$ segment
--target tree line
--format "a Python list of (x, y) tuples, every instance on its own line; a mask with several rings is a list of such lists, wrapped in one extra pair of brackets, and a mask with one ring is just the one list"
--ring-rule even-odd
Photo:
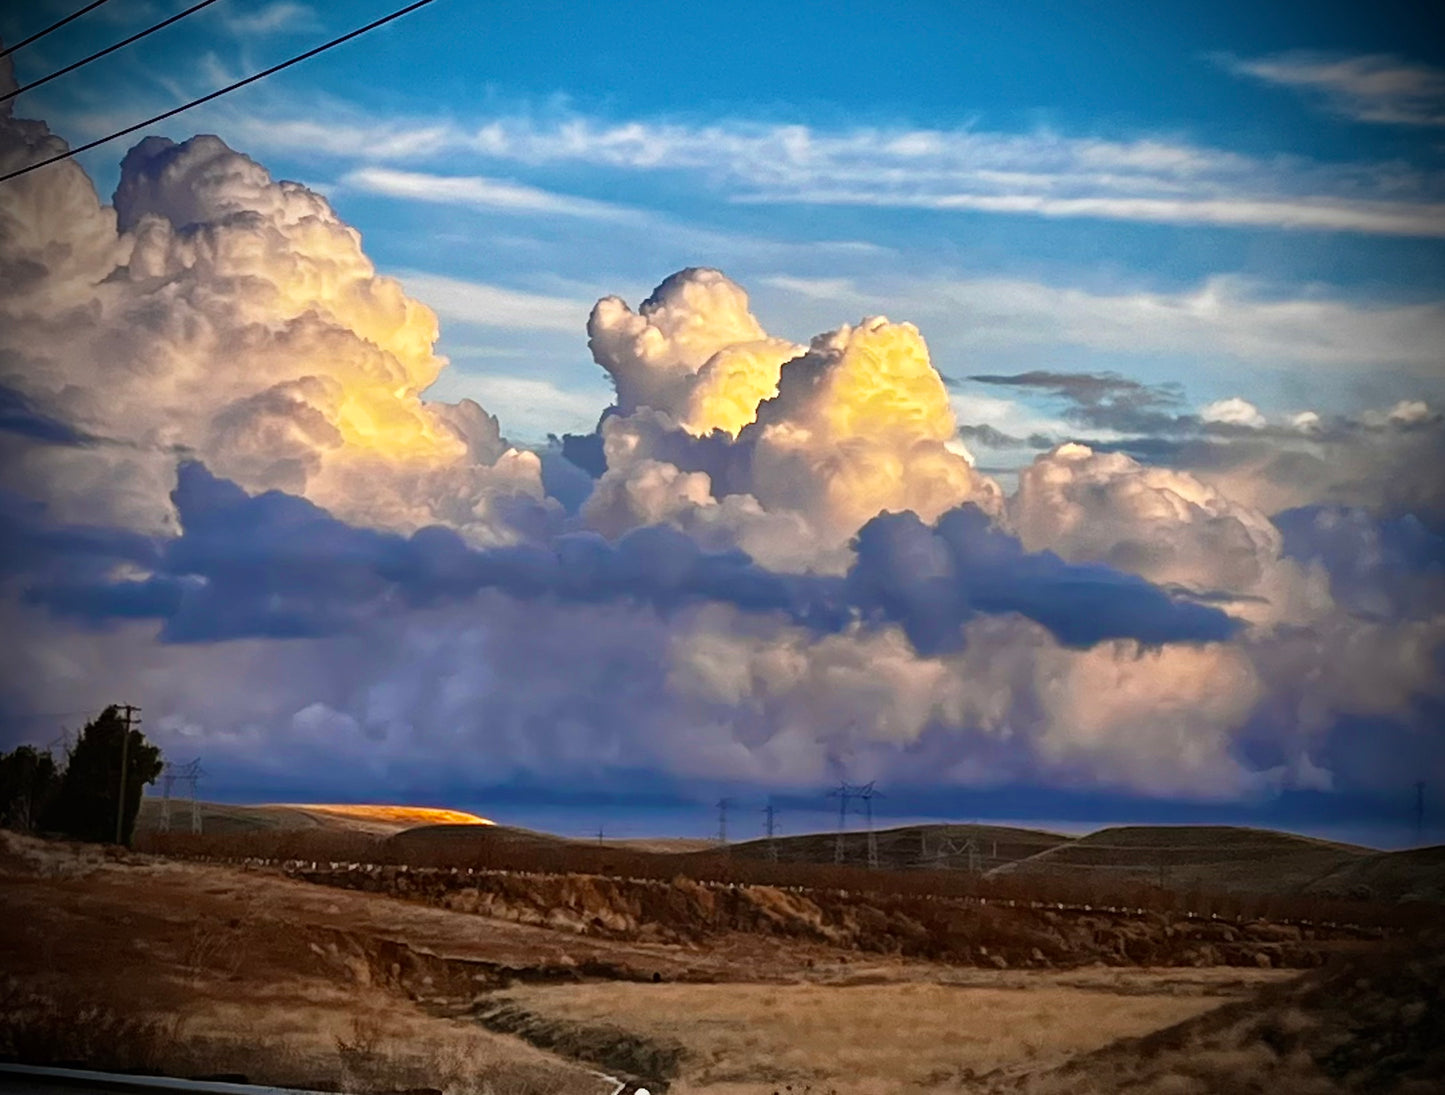
[(0, 825), (17, 830), (51, 833), (85, 841), (130, 844), (144, 786), (155, 782), (164, 766), (159, 748), (149, 743), (139, 729), (132, 727), (119, 706), (111, 705), (85, 726), (76, 743), (68, 748), (64, 760), (58, 765), (50, 753), (25, 744), (0, 757)]

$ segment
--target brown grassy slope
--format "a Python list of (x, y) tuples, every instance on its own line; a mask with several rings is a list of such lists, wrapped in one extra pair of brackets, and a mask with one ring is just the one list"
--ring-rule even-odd
[(1303, 892), (1330, 897), (1358, 896), (1381, 901), (1415, 900), (1445, 903), (1445, 845), (1431, 847), (1380, 853), (1352, 860), (1312, 881), (1304, 887)]
[[(202, 832), (215, 835), (229, 835), (251, 833), (323, 830), (333, 833), (351, 833), (374, 837), (390, 835), (418, 825), (487, 823), (485, 819), (464, 812), (424, 807), (363, 804), (264, 804), (242, 805), (200, 802)], [(162, 799), (154, 793), (142, 799), (135, 832), (142, 836), (160, 831), (163, 809)], [(176, 799), (171, 802), (171, 826), (173, 831), (189, 833), (192, 822), (190, 801)]]
[(1438, 933), (1389, 952), (1357, 956), (1295, 981), (1268, 988), (1254, 1000), (1230, 1004), (1198, 1018), (1082, 1056), (1058, 1068), (1024, 1074), (1006, 1068), (964, 1090), (1052, 1095), (1088, 1095), (1102, 1091), (1165, 1095), (1206, 1095), (1214, 1092), (1305, 1095), (1376, 1092), (1429, 1095), (1445, 1090), (1445, 935)]
[(1161, 884), (1170, 889), (1261, 894), (1296, 894), (1324, 875), (1376, 854), (1370, 849), (1281, 832), (1229, 826), (1134, 826), (1108, 828), (992, 871), (993, 878), (1049, 877), (1107, 884)]
[[(219, 835), (317, 829), (325, 825), (326, 820), (292, 807), (237, 805), (201, 802), (200, 809), (204, 833)], [(136, 822), (136, 835), (140, 837), (160, 829), (163, 807), (159, 797), (148, 796), (142, 799)], [(189, 831), (192, 822), (189, 802), (173, 801), (171, 805), (171, 824), (174, 831)]]
[[(880, 867), (895, 870), (919, 867), (989, 868), (1012, 862), (1072, 842), (1072, 838), (1046, 831), (982, 824), (942, 824), (897, 827), (874, 832)], [(747, 841), (731, 845), (732, 854), (761, 859), (770, 858), (770, 842), (779, 862), (831, 864), (836, 861), (837, 833), (825, 832)], [(844, 833), (844, 863), (862, 866), (868, 862), (868, 834), (856, 829)], [(963, 847), (969, 839), (975, 844), (972, 856)]]
[[(465, 932), (429, 911), (378, 899), (325, 891), (254, 872), (165, 862), (92, 846), (40, 841), (0, 832), (0, 1058), (104, 1068), (143, 1067), (174, 1075), (240, 1074), (256, 1082), (363, 1092), (420, 1088), (539, 1095), (611, 1090), (572, 1065), (469, 1023), (434, 1017), (413, 999), (458, 982), (474, 992), (474, 975), (502, 984), (493, 971), (510, 962), (536, 960), (538, 951), (506, 926), (480, 946), (476, 919), (466, 917)], [(441, 958), (450, 942), (485, 961), (450, 963)]]

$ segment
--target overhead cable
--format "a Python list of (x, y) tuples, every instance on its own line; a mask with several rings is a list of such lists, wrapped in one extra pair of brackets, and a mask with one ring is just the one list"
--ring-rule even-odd
[(380, 27), (433, 2), (433, 0), (417, 0), (410, 4), (372, 22), (284, 61), (213, 92), (97, 139), (75, 147), (0, 176), (0, 184), (9, 181), (51, 164), (65, 160), (179, 114), (258, 81)]
[(0, 102), (4, 102), (82, 67), (146, 37), (216, 2), (216, 0), (199, 0), (201, 1), (182, 11), (129, 36), (125, 39), (64, 67), (45, 76), (0, 95)]
[(13, 45), (0, 50), (0, 58), (8, 56), (42, 38), (107, 2), (107, 0), (94, 0), (91, 3), (44, 29)]

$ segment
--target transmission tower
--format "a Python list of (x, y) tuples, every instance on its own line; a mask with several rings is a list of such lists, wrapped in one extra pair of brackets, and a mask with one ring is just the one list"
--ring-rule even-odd
[(170, 763), (166, 763), (163, 768), (161, 777), (162, 787), (161, 813), (158, 826), (158, 832), (169, 832), (171, 827), (171, 817), (170, 812), (172, 791), (176, 777), (174, 766)]
[(778, 854), (775, 839), (775, 808), (770, 801), (762, 811), (765, 816), (765, 829), (767, 840), (767, 856), (770, 861), (777, 862)]
[(200, 778), (205, 774), (198, 758), (184, 764), (166, 763), (162, 775), (162, 810), (159, 829), (164, 832), (170, 831), (172, 826), (172, 801), (175, 790), (179, 787), (182, 801), (188, 801), (190, 808), (190, 828), (192, 833), (201, 834), (203, 829), (198, 786)]
[(718, 841), (720, 845), (726, 846), (728, 842), (727, 833), (727, 812), (732, 800), (725, 797), (719, 799), (716, 805), (718, 810)]
[(869, 868), (875, 870), (879, 868), (879, 861), (876, 837), (873, 827), (872, 812), (872, 800), (876, 797), (887, 797), (873, 787), (875, 783), (871, 781), (855, 790), (855, 795), (864, 801), (867, 836), (867, 851)]
[(828, 792), (826, 797), (837, 797), (839, 801), (839, 822), (835, 841), (834, 856), (836, 864), (843, 864), (845, 856), (844, 836), (847, 820), (847, 808), (849, 800), (856, 794), (856, 789), (845, 782), (841, 782), (837, 788)]
[(966, 857), (967, 869), (973, 873), (979, 872), (979, 848), (974, 838), (970, 836), (958, 842), (946, 834), (939, 836), (932, 855), (928, 854), (925, 842), (924, 849), (925, 859), (931, 860), (932, 866), (936, 869), (950, 869), (954, 858), (960, 856)]

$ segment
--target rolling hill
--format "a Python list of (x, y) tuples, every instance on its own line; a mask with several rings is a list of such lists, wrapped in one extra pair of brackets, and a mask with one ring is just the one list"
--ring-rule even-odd
[(1322, 877), (1345, 870), (1380, 854), (1371, 849), (1276, 831), (1227, 826), (1129, 826), (1108, 828), (992, 869), (989, 875), (1022, 878), (1036, 876), (1157, 885), (1176, 890), (1201, 889), (1218, 892), (1294, 894)]

